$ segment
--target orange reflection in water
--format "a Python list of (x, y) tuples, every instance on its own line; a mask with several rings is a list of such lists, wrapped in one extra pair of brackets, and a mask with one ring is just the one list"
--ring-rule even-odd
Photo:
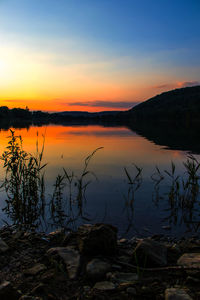
[[(113, 176), (116, 176), (116, 167), (123, 172), (122, 168), (133, 163), (144, 168), (153, 170), (155, 165), (162, 166), (169, 165), (171, 160), (182, 161), (184, 158), (184, 152), (178, 151), (174, 151), (163, 149), (159, 146), (138, 135), (125, 127), (103, 127), (95, 125), (85, 126), (65, 126), (50, 125), (43, 127), (31, 127), (28, 129), (15, 129), (16, 135), (21, 135), (23, 139), (23, 144), (26, 151), (34, 153), (36, 148), (37, 133), (38, 135), (40, 150), (43, 142), (43, 136), (45, 136), (45, 141), (44, 162), (48, 162), (49, 167), (54, 174), (59, 168), (66, 167), (72, 169), (80, 169), (83, 165), (84, 159), (95, 149), (99, 147), (104, 147), (95, 157), (91, 163), (94, 169), (101, 173), (107, 172)], [(9, 132), (1, 130), (0, 135), (1, 140), (0, 147), (0, 152), (2, 153), (7, 145)]]

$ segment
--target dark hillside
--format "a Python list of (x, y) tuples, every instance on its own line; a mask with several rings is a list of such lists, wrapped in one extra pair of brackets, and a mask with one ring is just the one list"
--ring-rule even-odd
[(127, 112), (130, 118), (134, 121), (152, 120), (153, 121), (171, 121), (192, 122), (200, 122), (200, 86), (196, 86), (194, 87), (190, 87), (172, 90), (172, 91), (165, 92), (150, 99), (136, 106)]

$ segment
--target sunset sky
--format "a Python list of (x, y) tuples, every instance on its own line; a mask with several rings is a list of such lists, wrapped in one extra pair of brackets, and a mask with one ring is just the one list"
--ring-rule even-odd
[(5, 105), (9, 107), (28, 107), (32, 110), (56, 111), (75, 110), (96, 111), (126, 109), (131, 107), (135, 104), (159, 93), (175, 88), (196, 85), (200, 84), (200, 0), (194, 0), (77, 0), (0, 0), (0, 106)]

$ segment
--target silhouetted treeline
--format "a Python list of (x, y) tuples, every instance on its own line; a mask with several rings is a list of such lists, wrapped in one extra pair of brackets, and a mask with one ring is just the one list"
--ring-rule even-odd
[(16, 108), (10, 109), (6, 106), (1, 106), (0, 109), (0, 129), (9, 129), (10, 127), (19, 128), (27, 128), (34, 124), (41, 125), (49, 123), (50, 118), (50, 114), (39, 111), (35, 111), (31, 112), (28, 108), (24, 109), (20, 108)]
[(85, 112), (77, 111), (64, 111), (66, 112), (61, 112), (55, 113), (50, 115), (50, 119), (52, 123), (61, 124), (70, 124), (68, 123), (76, 124), (101, 124), (105, 122), (108, 123), (116, 123), (118, 119), (119, 121), (121, 120), (120, 115), (121, 112), (115, 111), (94, 112), (94, 113)]
[(26, 109), (16, 108), (10, 109), (6, 106), (1, 106), (0, 109), (0, 119), (17, 119), (30, 120), (32, 118), (32, 114), (27, 107)]

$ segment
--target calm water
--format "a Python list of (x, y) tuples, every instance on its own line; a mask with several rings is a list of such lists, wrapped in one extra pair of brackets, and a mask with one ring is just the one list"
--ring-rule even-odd
[[(47, 202), (50, 201), (56, 176), (63, 173), (63, 167), (68, 171), (73, 170), (75, 174), (79, 175), (84, 165), (84, 159), (95, 149), (99, 147), (103, 147), (103, 149), (99, 150), (92, 159), (88, 169), (96, 174), (98, 181), (92, 176), (90, 176), (91, 183), (87, 188), (83, 211), (88, 220), (79, 218), (76, 222), (76, 226), (83, 222), (104, 222), (111, 223), (119, 228), (119, 235), (131, 237), (135, 234), (140, 235), (148, 235), (158, 233), (162, 233), (170, 235), (180, 236), (185, 234), (185, 232), (198, 231), (198, 212), (194, 212), (188, 211), (179, 207), (176, 211), (176, 216), (170, 207), (167, 194), (170, 184), (170, 180), (166, 173), (166, 179), (160, 184), (160, 198), (156, 200), (156, 194), (151, 176), (155, 171), (155, 166), (159, 166), (160, 171), (169, 170), (172, 160), (176, 165), (177, 174), (184, 175), (184, 171), (183, 162), (186, 158), (187, 152), (179, 150), (174, 150), (166, 149), (165, 145), (161, 146), (139, 135), (135, 132), (127, 128), (123, 127), (79, 126), (62, 126), (51, 125), (42, 127), (32, 127), (28, 129), (15, 129), (16, 134), (23, 136), (23, 141), (24, 149), (29, 152), (35, 152), (36, 138), (38, 131), (40, 145), (42, 145), (42, 135), (45, 135), (45, 141), (44, 162), (48, 163), (45, 173)], [(135, 193), (134, 201), (131, 204), (128, 197), (128, 190), (130, 186), (123, 167), (127, 168), (132, 177), (137, 173), (133, 163), (142, 168), (142, 183), (139, 189)], [(46, 221), (41, 224), (39, 229), (50, 231), (59, 225), (53, 225), (49, 211), (47, 208), (46, 213)], [(8, 140), (9, 131), (3, 130), (0, 133), (1, 142), (0, 147), (1, 154), (5, 150)], [(5, 208), (5, 193), (1, 192), (0, 209)], [(1, 211), (1, 224), (3, 224), (3, 220), (10, 222), (9, 217)], [(2, 180), (4, 173), (1, 161), (0, 170), (0, 175)], [(198, 203), (194, 207), (198, 209)], [(166, 226), (170, 226), (166, 232)]]

